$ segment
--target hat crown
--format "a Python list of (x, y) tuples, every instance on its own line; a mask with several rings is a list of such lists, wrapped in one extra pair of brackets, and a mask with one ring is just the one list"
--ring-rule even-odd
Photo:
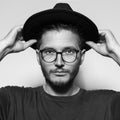
[[(22, 34), (25, 41), (27, 41), (31, 39), (35, 39), (39, 40), (38, 37), (40, 33), (40, 29), (44, 28), (45, 25), (47, 25), (59, 23), (75, 25), (78, 30), (82, 31), (82, 35), (84, 39), (84, 44), (86, 40), (87, 41), (92, 41), (96, 43), (99, 41), (99, 35), (97, 27), (89, 18), (84, 15), (73, 10), (72, 9), (68, 3), (58, 3), (51, 9), (50, 9), (43, 11), (37, 13), (33, 15), (29, 18), (28, 19), (25, 23), (23, 27)], [(91, 47), (85, 44), (83, 45), (83, 49), (89, 50), (90, 48)], [(36, 42), (35, 44), (31, 46), (34, 49), (36, 49), (38, 46)]]
[(54, 7), (53, 9), (63, 10), (72, 11), (73, 11), (69, 4), (67, 3), (57, 3)]

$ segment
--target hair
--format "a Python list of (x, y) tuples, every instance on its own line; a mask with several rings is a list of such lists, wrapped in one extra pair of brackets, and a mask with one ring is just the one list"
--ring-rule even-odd
[(41, 41), (42, 37), (42, 35), (46, 32), (48, 31), (55, 30), (59, 31), (63, 29), (65, 30), (69, 30), (74, 33), (78, 35), (80, 39), (79, 40), (78, 42), (79, 44), (80, 49), (82, 49), (84, 45), (83, 46), (84, 42), (84, 39), (82, 30), (78, 30), (77, 27), (77, 26), (69, 24), (65, 24), (57, 23), (58, 24), (54, 24), (44, 25), (38, 34), (37, 38), (38, 40), (37, 48), (39, 49), (39, 48), (41, 44), (42, 39)]

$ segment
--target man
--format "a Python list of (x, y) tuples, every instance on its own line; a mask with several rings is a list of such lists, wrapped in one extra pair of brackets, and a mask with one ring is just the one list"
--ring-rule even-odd
[(104, 90), (92, 91), (87, 91), (80, 88), (76, 83), (76, 75), (78, 74), (79, 68), (82, 63), (84, 59), (85, 52), (91, 47), (95, 50), (100, 54), (109, 57), (113, 59), (120, 65), (120, 46), (110, 31), (99, 31), (94, 23), (90, 19), (83, 15), (72, 10), (68, 4), (63, 3), (59, 3), (52, 9), (40, 12), (30, 17), (26, 22), (23, 27), (20, 26), (13, 29), (4, 39), (0, 41), (0, 60), (2, 60), (7, 54), (12, 53), (19, 52), (24, 50), (31, 46), (32, 48), (36, 50), (37, 57), (46, 81), (45, 85), (35, 88), (31, 88), (9, 87), (1, 88), (0, 93), (0, 119), (3, 120), (66, 120), (120, 120), (120, 93), (113, 91)]

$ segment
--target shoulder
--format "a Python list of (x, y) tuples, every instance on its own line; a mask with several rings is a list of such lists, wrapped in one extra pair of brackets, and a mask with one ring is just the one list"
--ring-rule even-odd
[(93, 105), (97, 107), (98, 107), (98, 108), (103, 110), (103, 108), (105, 109), (106, 113), (105, 117), (108, 119), (113, 120), (120, 120), (120, 92), (112, 90), (90, 90), (92, 91), (87, 91), (85, 92), (86, 96), (88, 96), (87, 100), (88, 98), (92, 104)]
[(90, 101), (90, 102), (95, 104), (108, 105), (106, 104), (111, 103), (111, 101), (115, 100), (114, 101), (117, 99), (120, 99), (120, 92), (119, 92), (112, 90), (84, 90), (83, 95), (84, 101)]
[(105, 97), (106, 98), (112, 97), (112, 96), (116, 95), (120, 95), (120, 92), (117, 92), (113, 90), (108, 90), (104, 89), (102, 90), (84, 90), (85, 92), (83, 93), (87, 96), (91, 98), (91, 97), (94, 98), (99, 98), (97, 97), (101, 98), (99, 97), (103, 98)]
[(22, 97), (28, 94), (28, 95), (33, 94), (39, 91), (40, 92), (42, 88), (42, 86), (38, 87), (33, 87), (35, 88), (31, 87), (26, 87), (12, 86), (8, 86), (0, 88), (0, 98), (1, 96), (10, 97), (15, 97), (13, 98), (18, 97)]
[(26, 101), (36, 98), (36, 94), (37, 96), (40, 92), (42, 87), (40, 87), (42, 86), (33, 88), (31, 87), (25, 87), (11, 86), (8, 86), (0, 88), (0, 105), (7, 104), (13, 104), (14, 106), (14, 103), (21, 103), (21, 101)]
[[(34, 88), (30, 87), (29, 88), (14, 86), (8, 86), (0, 88), (0, 119), (3, 115), (4, 114), (5, 116), (9, 116), (6, 114), (10, 113), (8, 112), (9, 110), (14, 113), (14, 110), (16, 113), (16, 109), (13, 108), (22, 109), (23, 106), (24, 108), (23, 103), (24, 101), (25, 105), (28, 101), (30, 104), (32, 99), (33, 101), (35, 97), (36, 99), (35, 93), (36, 95), (36, 92), (40, 91), (41, 87)], [(33, 102), (32, 103), (33, 105)]]

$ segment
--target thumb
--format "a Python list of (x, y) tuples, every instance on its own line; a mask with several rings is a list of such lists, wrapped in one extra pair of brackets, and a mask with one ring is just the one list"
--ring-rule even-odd
[(87, 41), (86, 44), (90, 46), (91, 48), (96, 49), (97, 48), (97, 44), (91, 41)]
[(32, 40), (27, 41), (24, 46), (25, 49), (36, 43), (38, 41), (35, 39), (30, 39)]
[(99, 52), (101, 48), (102, 45), (99, 43), (95, 43), (91, 41), (87, 41), (86, 44), (88, 45), (97, 52)]

